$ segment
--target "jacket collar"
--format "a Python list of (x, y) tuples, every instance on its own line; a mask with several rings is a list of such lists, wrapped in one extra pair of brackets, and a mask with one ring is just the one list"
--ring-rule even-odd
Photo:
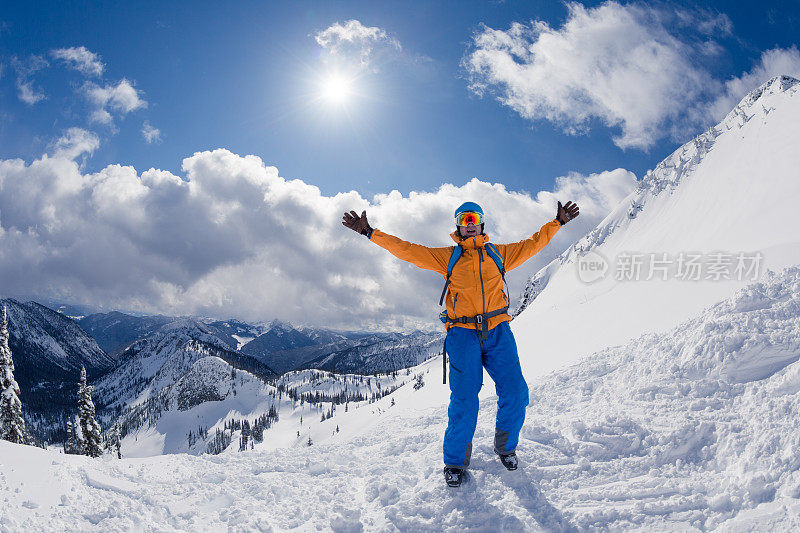
[(482, 248), (488, 241), (488, 237), (484, 234), (480, 234), (474, 237), (470, 237), (462, 239), (457, 231), (453, 231), (450, 235), (454, 242), (460, 245), (465, 249), (473, 249)]

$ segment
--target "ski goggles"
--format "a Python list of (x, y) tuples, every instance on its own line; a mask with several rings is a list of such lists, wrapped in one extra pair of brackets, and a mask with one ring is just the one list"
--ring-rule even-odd
[(466, 211), (458, 214), (455, 219), (457, 225), (462, 226), (466, 226), (471, 223), (477, 226), (484, 222), (484, 217), (482, 213), (471, 211)]

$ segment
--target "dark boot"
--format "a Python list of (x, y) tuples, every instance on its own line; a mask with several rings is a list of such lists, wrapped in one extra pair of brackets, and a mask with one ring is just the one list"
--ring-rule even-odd
[(450, 467), (446, 466), (443, 471), (444, 473), (445, 480), (448, 486), (453, 487), (459, 487), (463, 482), (465, 477), (465, 473), (464, 469), (454, 467)]
[(516, 456), (515, 452), (510, 452), (512, 453), (502, 455), (498, 454), (501, 462), (506, 469), (510, 471), (516, 470), (518, 466), (518, 460)]

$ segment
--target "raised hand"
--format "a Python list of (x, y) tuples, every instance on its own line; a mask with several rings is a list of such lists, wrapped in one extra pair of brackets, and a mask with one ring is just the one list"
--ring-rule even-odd
[(347, 227), (368, 237), (372, 230), (367, 220), (366, 211), (363, 211), (360, 217), (358, 216), (356, 212), (351, 210), (348, 214), (346, 211), (343, 215), (342, 224)]
[(579, 216), (579, 209), (577, 205), (570, 201), (568, 201), (563, 207), (559, 200), (556, 218), (562, 226), (571, 220)]

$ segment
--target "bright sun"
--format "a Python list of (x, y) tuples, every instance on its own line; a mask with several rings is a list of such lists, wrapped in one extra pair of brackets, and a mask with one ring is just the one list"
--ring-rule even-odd
[(325, 99), (334, 104), (342, 104), (347, 100), (351, 93), (351, 81), (345, 78), (340, 75), (334, 74), (325, 79), (322, 84), (322, 94)]

